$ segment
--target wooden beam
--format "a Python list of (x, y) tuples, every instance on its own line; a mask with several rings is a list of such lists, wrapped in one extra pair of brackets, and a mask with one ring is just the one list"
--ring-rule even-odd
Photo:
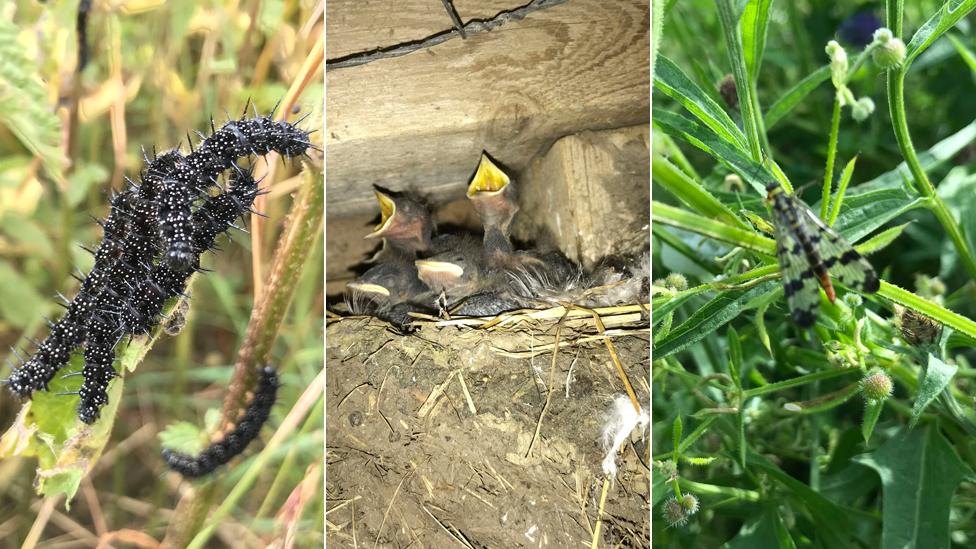
[(588, 269), (609, 254), (630, 255), (638, 253), (646, 246), (650, 213), (649, 142), (649, 125), (645, 125), (595, 132), (585, 132), (558, 140), (547, 153), (534, 160), (518, 182), (521, 210), (516, 217), (512, 233), (519, 239), (554, 246)]
[[(646, 123), (649, 117), (649, 7), (647, 1), (574, 0), (535, 12), (488, 32), (470, 34), (408, 55), (326, 72), (327, 213), (334, 216), (375, 210), (371, 187), (375, 182), (395, 190), (410, 188), (425, 193), (436, 203), (460, 197), (484, 149), (516, 174), (526, 168), (530, 159), (566, 134)], [(376, 46), (391, 45), (387, 37), (421, 39), (430, 35), (433, 28), (450, 29), (450, 21), (439, 0), (386, 2), (385, 17), (365, 7), (374, 4), (355, 2), (362, 12), (357, 14), (347, 2), (330, 2), (330, 51), (337, 55), (352, 50), (363, 51), (367, 36), (377, 37)], [(473, 3), (455, 2), (463, 22), (471, 18)], [(481, 2), (481, 11), (487, 6), (511, 9), (512, 2)], [(401, 12), (410, 25), (414, 32), (401, 31)], [(417, 18), (418, 6), (424, 6), (428, 14)], [(355, 48), (341, 44), (348, 38)]]

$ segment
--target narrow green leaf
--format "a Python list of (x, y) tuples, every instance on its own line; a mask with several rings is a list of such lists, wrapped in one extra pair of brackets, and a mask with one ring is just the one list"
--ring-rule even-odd
[(770, 8), (773, 0), (750, 0), (744, 10), (740, 20), (744, 57), (747, 69), (753, 82), (756, 81), (761, 67), (762, 59), (765, 48)]
[(655, 78), (655, 87), (670, 97), (676, 100), (696, 118), (709, 128), (717, 135), (743, 152), (747, 151), (746, 138), (725, 111), (703, 90), (683, 72), (667, 56), (659, 55)]
[(706, 216), (721, 220), (744, 229), (748, 226), (728, 208), (697, 182), (672, 164), (665, 158), (655, 155), (652, 164), (652, 175), (654, 180), (689, 208)]
[(726, 339), (729, 346), (729, 368), (731, 379), (736, 386), (741, 392), (741, 380), (740, 376), (742, 363), (742, 353), (741, 344), (736, 330), (730, 325), (727, 331)]
[(883, 488), (882, 512), (883, 516), (882, 548), (908, 548), (947, 549), (951, 546), (949, 532), (950, 502), (957, 487), (964, 476), (973, 474), (971, 470), (961, 459), (936, 426), (927, 426), (922, 429), (903, 432), (873, 452), (856, 456), (854, 460), (875, 470), (880, 477)]
[(691, 231), (708, 237), (772, 256), (775, 252), (775, 242), (771, 239), (750, 231), (743, 230), (663, 203), (652, 201), (651, 213), (653, 221)]
[(909, 426), (914, 427), (925, 409), (948, 387), (951, 380), (958, 370), (957, 366), (945, 363), (933, 355), (929, 353), (927, 367), (920, 382), (919, 390), (912, 409), (912, 415)]
[(762, 146), (763, 141), (761, 113), (757, 110), (758, 104), (754, 97), (753, 82), (750, 77), (744, 58), (739, 20), (741, 14), (733, 4), (733, 0), (716, 0), (719, 18), (725, 39), (726, 50), (735, 80), (750, 158), (755, 161), (760, 161), (764, 156)]
[(684, 322), (672, 330), (671, 334), (652, 350), (655, 358), (660, 359), (674, 353), (678, 352), (699, 341), (735, 318), (740, 314), (754, 307), (753, 300), (775, 290), (780, 287), (777, 281), (769, 281), (746, 291), (736, 290), (722, 292), (703, 306)]
[(841, 175), (837, 192), (834, 195), (829, 216), (826, 220), (828, 226), (833, 226), (838, 216), (845, 196), (846, 190), (852, 177), (857, 158), (857, 155), (847, 163)]
[(770, 106), (765, 115), (765, 123), (767, 130), (776, 124), (809, 94), (821, 84), (830, 79), (830, 68), (828, 64), (817, 69), (789, 89), (786, 93)]
[(869, 255), (886, 247), (901, 235), (905, 229), (912, 222), (909, 222), (887, 229), (856, 246), (857, 251), (864, 255)]
[(953, 27), (961, 19), (976, 7), (976, 0), (949, 0), (942, 5), (937, 13), (931, 17), (917, 30), (907, 45), (906, 56), (902, 70), (906, 70), (913, 60), (939, 38), (943, 34)]
[(882, 411), (884, 407), (884, 400), (879, 401), (868, 401), (865, 408), (865, 412), (861, 426), (861, 431), (864, 442), (868, 443)]
[(947, 37), (950, 41), (963, 60), (974, 74), (976, 74), (976, 55), (967, 47), (953, 34), (948, 34)]

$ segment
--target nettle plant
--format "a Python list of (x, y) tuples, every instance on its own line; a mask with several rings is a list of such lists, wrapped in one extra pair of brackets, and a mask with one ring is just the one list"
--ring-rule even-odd
[[(906, 110), (905, 83), (914, 61), (976, 6), (976, 1), (946, 1), (911, 34), (904, 34), (903, 2), (887, 1), (885, 19), (860, 52), (832, 40), (821, 46), (820, 64), (763, 108), (759, 74), (772, 24), (771, 1), (717, 0), (717, 18), (731, 75), (708, 82), (701, 67), (717, 61), (676, 35), (692, 73), (670, 57), (668, 33), (661, 34), (660, 20), (684, 16), (672, 3), (655, 5), (653, 73), (655, 145), (652, 170), (656, 194), (652, 206), (655, 264), (664, 277), (653, 284), (653, 370), (656, 456), (652, 489), (656, 540), (712, 545), (729, 539), (743, 547), (905, 547), (948, 547), (950, 538), (966, 546), (976, 534), (971, 498), (951, 501), (957, 490), (972, 493), (976, 427), (969, 361), (976, 345), (976, 299), (976, 178), (942, 167), (976, 142), (976, 121), (918, 154), (909, 125), (933, 123), (924, 113)], [(795, 192), (789, 173), (805, 173), (768, 139), (767, 129), (799, 114), (797, 107), (830, 95), (814, 93), (823, 87), (832, 91), (833, 101), (812, 107), (832, 114), (816, 130), (817, 148), (795, 156), (821, 158), (819, 192)], [(854, 119), (844, 130), (853, 133), (884, 125), (887, 142), (863, 141), (881, 151), (861, 150), (888, 171), (858, 182), (855, 154), (840, 168), (841, 118)], [(942, 254), (942, 264), (910, 262), (923, 232)], [(975, 57), (958, 37), (943, 42), (973, 66)], [(785, 8), (796, 32), (806, 24), (794, 4)], [(865, 80), (883, 83), (874, 97), (858, 94)], [(897, 286), (892, 280), (917, 280), (915, 293)], [(676, 32), (702, 23), (675, 21)], [(817, 126), (816, 115), (795, 125)], [(777, 60), (802, 53), (776, 51)], [(887, 105), (890, 122), (875, 107)], [(937, 187), (930, 175), (946, 174)]]

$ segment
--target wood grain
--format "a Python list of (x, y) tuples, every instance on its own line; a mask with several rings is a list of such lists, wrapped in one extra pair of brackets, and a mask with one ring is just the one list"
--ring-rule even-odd
[(571, 258), (589, 268), (606, 256), (614, 254), (628, 255), (637, 253), (646, 242), (650, 212), (649, 159), (649, 126), (640, 126), (595, 132), (585, 132), (558, 140), (547, 153), (534, 160), (518, 182), (521, 210), (515, 221), (513, 233), (518, 239), (545, 243), (558, 248)]
[[(440, 0), (327, 0), (326, 5), (326, 58), (331, 60), (349, 55), (419, 40), (452, 28), (451, 21)], [(473, 19), (486, 19), (500, 12), (511, 10), (524, 4), (525, 0), (454, 0), (453, 4), (463, 23)]]
[[(516, 174), (527, 167), (529, 160), (560, 137), (586, 130), (597, 130), (646, 123), (649, 117), (649, 9), (647, 1), (606, 2), (594, 0), (572, 0), (507, 24), (491, 32), (472, 35), (466, 40), (454, 39), (440, 45), (400, 57), (326, 72), (327, 214), (353, 214), (375, 210), (370, 186), (375, 182), (396, 190), (412, 187), (439, 203), (460, 197), (484, 149)], [(407, 37), (400, 29), (400, 16), (387, 9), (385, 18), (368, 11), (380, 7), (368, 1), (362, 9), (373, 16), (348, 14), (330, 22), (333, 28), (329, 46), (334, 53), (364, 49), (359, 29), (368, 27), (373, 36)], [(441, 31), (451, 24), (439, 1), (420, 3), (437, 13)], [(330, 3), (331, 14), (353, 9), (345, 2)], [(407, 17), (417, 29), (415, 39), (430, 35), (426, 27)], [(457, 9), (465, 21), (471, 17), (467, 3), (457, 2)], [(492, 1), (484, 6), (511, 8), (513, 3)], [(356, 48), (343, 46), (343, 41), (355, 38)], [(398, 6), (395, 13), (416, 13)], [(358, 30), (336, 30), (343, 24)], [(419, 2), (403, 2), (403, 6), (416, 6)]]

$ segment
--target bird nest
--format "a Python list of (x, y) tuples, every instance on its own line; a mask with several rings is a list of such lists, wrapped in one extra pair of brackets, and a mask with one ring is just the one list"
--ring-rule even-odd
[(372, 542), (387, 546), (460, 544), (467, 547), (537, 545), (572, 546), (598, 539), (611, 546), (643, 547), (650, 535), (646, 518), (650, 508), (648, 447), (637, 434), (616, 458), (620, 470), (612, 483), (600, 467), (607, 453), (601, 439), (611, 403), (623, 393), (645, 404), (648, 397), (650, 340), (647, 304), (591, 309), (566, 306), (509, 312), (494, 317), (445, 319), (415, 315), (417, 331), (404, 335), (377, 318), (329, 316), (326, 333), (327, 387), (327, 533), (335, 543)]

